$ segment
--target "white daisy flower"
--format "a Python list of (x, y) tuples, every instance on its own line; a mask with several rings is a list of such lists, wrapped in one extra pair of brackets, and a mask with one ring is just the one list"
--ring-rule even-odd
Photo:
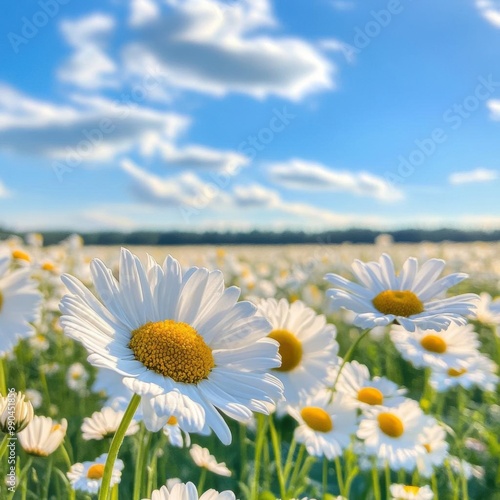
[(166, 423), (163, 428), (163, 434), (167, 437), (168, 441), (172, 446), (181, 448), (185, 446), (188, 447), (191, 445), (190, 435), (188, 433), (184, 433), (184, 437), (177, 418), (175, 416), (171, 416)]
[(460, 367), (453, 367), (435, 368), (432, 370), (429, 382), (432, 387), (439, 392), (444, 392), (454, 387), (460, 386), (466, 389), (469, 389), (475, 386), (480, 388), (481, 390), (495, 392), (499, 381), (498, 375), (496, 375), (497, 367), (496, 363), (483, 354), (478, 354), (461, 361)]
[(325, 315), (317, 315), (314, 310), (306, 306), (300, 300), (289, 304), (286, 299), (282, 299), (278, 302), (274, 299), (268, 299), (258, 302), (259, 313), (269, 321), (273, 328), (268, 337), (279, 342), (279, 351), (282, 361), (280, 367), (274, 369), (273, 373), (282, 381), (285, 389), (284, 393), (287, 404), (293, 404), (299, 401), (302, 390), (309, 393), (322, 386), (326, 382), (330, 370), (337, 362), (338, 345), (335, 339), (336, 335), (336, 326), (326, 323)]
[(485, 474), (485, 470), (482, 466), (474, 465), (466, 461), (455, 456), (450, 456), (448, 460), (450, 465), (452, 469), (455, 473), (463, 475), (468, 480), (474, 477), (478, 479), (482, 479)]
[(81, 391), (85, 389), (87, 382), (89, 378), (89, 375), (82, 363), (76, 362), (71, 365), (68, 369), (66, 377), (66, 381), (69, 388), (76, 391)]
[[(82, 463), (77, 463), (71, 466), (70, 470), (66, 474), (70, 482), (73, 489), (92, 494), (97, 494), (102, 482), (107, 456), (106, 452), (93, 461), (86, 461)], [(121, 476), (124, 465), (122, 460), (116, 459), (113, 467), (110, 485), (112, 487), (121, 482)]]
[(475, 314), (472, 318), (484, 324), (491, 325), (500, 325), (500, 298), (496, 298), (493, 300), (492, 296), (486, 292), (482, 292), (479, 296), (479, 300), (477, 304), (477, 309)]
[(446, 430), (431, 417), (422, 432), (418, 437), (418, 441), (424, 448), (426, 453), (418, 457), (417, 461), (417, 465), (420, 475), (427, 478), (431, 477), (433, 471), (433, 467), (437, 467), (442, 466), (448, 454), (449, 445), (446, 440)]
[(466, 358), (477, 355), (480, 344), (473, 325), (467, 325), (463, 326), (451, 324), (447, 329), (439, 331), (435, 330), (423, 330), (416, 328), (414, 332), (409, 332), (401, 326), (395, 325), (391, 328), (390, 337), (403, 358), (419, 369), (428, 367), (437, 368), (460, 367)]
[[(91, 417), (85, 417), (81, 426), (82, 436), (83, 440), (101, 440), (107, 437), (112, 437), (118, 428), (125, 413), (124, 411), (115, 410), (111, 407), (104, 407), (101, 411), (93, 413)], [(134, 435), (139, 429), (139, 424), (133, 419), (125, 434), (127, 436)]]
[(25, 452), (29, 454), (42, 457), (46, 457), (54, 452), (61, 444), (66, 434), (67, 426), (67, 419), (62, 419), (60, 423), (53, 421), (50, 417), (40, 416), (35, 416), (30, 423), (23, 431), (18, 434), (19, 441)]
[[(371, 380), (369, 371), (366, 366), (355, 361), (344, 365), (337, 382), (336, 391), (345, 395), (347, 400), (353, 405), (362, 409), (368, 408), (374, 405), (380, 405), (388, 407), (399, 406), (405, 399), (404, 395), (407, 391), (385, 377), (375, 377)], [(334, 382), (337, 378), (339, 367), (332, 372), (331, 380)]]
[(27, 402), (28, 401), (31, 403), (34, 409), (38, 409), (42, 406), (43, 400), (42, 394), (37, 390), (35, 389), (26, 389), (25, 394)]
[(29, 337), (35, 335), (35, 328), (29, 323), (36, 321), (39, 317), (41, 301), (41, 295), (37, 289), (35, 283), (30, 276), (30, 269), (21, 269), (9, 272), (10, 258), (0, 258), (0, 356), (9, 353), (15, 346), (20, 339)]
[(326, 275), (325, 279), (338, 288), (328, 289), (327, 295), (336, 309), (344, 308), (357, 313), (353, 323), (360, 328), (370, 328), (387, 325), (396, 321), (412, 332), (416, 327), (439, 330), (447, 327), (451, 323), (466, 324), (465, 317), (474, 311), (477, 298), (476, 294), (464, 294), (449, 298), (439, 298), (449, 288), (464, 280), (468, 275), (461, 273), (451, 274), (436, 281), (445, 266), (445, 261), (437, 259), (430, 259), (419, 268), (416, 258), (409, 258), (404, 264), (400, 273), (396, 273), (392, 260), (389, 255), (383, 253), (378, 262), (364, 263), (356, 259), (352, 265), (352, 271), (359, 284), (348, 280), (339, 275), (331, 273)]
[(151, 495), (150, 499), (142, 499), (145, 500), (235, 500), (235, 496), (233, 492), (227, 490), (220, 493), (213, 489), (208, 490), (199, 497), (196, 486), (193, 483), (189, 482), (185, 484), (179, 483), (174, 485), (169, 489), (167, 485), (163, 486), (158, 490), (154, 490)]
[(218, 463), (215, 457), (211, 455), (208, 449), (200, 446), (196, 444), (193, 444), (189, 451), (190, 455), (197, 466), (201, 468), (205, 468), (213, 473), (223, 476), (231, 476), (231, 472), (226, 466), (225, 462)]
[(407, 485), (399, 484), (393, 484), (390, 486), (391, 500), (432, 500), (434, 497), (434, 493), (428, 485), (422, 487), (416, 486)]
[(11, 390), (10, 389), (5, 397), (0, 394), (0, 432), (12, 435), (21, 431), (27, 427), (34, 417), (34, 413), (32, 403), (28, 401), (25, 394)]
[(289, 413), (299, 424), (294, 433), (294, 437), (297, 442), (305, 444), (308, 454), (314, 456), (324, 456), (330, 460), (342, 454), (343, 450), (349, 446), (351, 441), (351, 435), (355, 435), (357, 428), (357, 416), (355, 407), (341, 394), (335, 394), (332, 401), (332, 393), (328, 390), (320, 390), (299, 405), (287, 408)]
[(82, 343), (91, 354), (88, 359), (93, 365), (114, 370), (123, 375), (123, 381), (134, 393), (151, 397), (155, 412), (166, 421), (173, 413), (172, 398), (176, 399), (175, 412), (190, 405), (190, 411), (183, 417), (208, 423), (224, 444), (229, 444), (231, 439), (230, 429), (216, 408), (238, 421), (248, 419), (253, 411), (268, 413), (268, 405), (282, 398), (282, 384), (268, 371), (280, 364), (276, 341), (267, 338), (270, 328), (266, 320), (256, 314), (256, 307), (247, 302), (237, 303), (239, 291), (235, 286), (225, 290), (222, 272), (193, 267), (183, 274), (179, 262), (168, 256), (162, 268), (150, 257), (146, 268), (128, 250), (122, 249), (118, 282), (100, 260), (94, 259), (91, 264), (92, 278), (102, 303), (97, 300), (82, 283), (66, 274), (63, 279), (70, 292), (61, 302), (62, 317), (61, 322), (66, 334)]
[(366, 410), (360, 423), (357, 436), (364, 441), (367, 452), (376, 456), (382, 462), (387, 462), (391, 468), (395, 470), (404, 469), (411, 472), (416, 466), (417, 458), (425, 453), (424, 446), (417, 441), (427, 420), (417, 402), (412, 400), (407, 400), (397, 407), (391, 408), (376, 406)]

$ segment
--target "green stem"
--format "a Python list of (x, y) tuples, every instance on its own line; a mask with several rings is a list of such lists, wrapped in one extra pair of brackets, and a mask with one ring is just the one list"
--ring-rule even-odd
[(374, 496), (375, 500), (381, 500), (381, 494), (380, 487), (378, 470), (375, 464), (372, 468), (372, 477)]
[(208, 469), (204, 467), (202, 467), (201, 470), (200, 479), (199, 479), (197, 491), (198, 491), (198, 495), (201, 496), (203, 491), (204, 486), (206, 481), (207, 473)]
[(9, 439), (9, 434), (5, 434), (0, 445), (0, 459), (2, 458), (7, 448)]
[(327, 495), (328, 479), (328, 459), (325, 457), (323, 457), (322, 481), (322, 496), (323, 500), (326, 500)]
[(357, 347), (364, 337), (369, 333), (370, 329), (365, 329), (361, 334), (351, 346), (348, 350), (344, 357), (331, 389), (332, 393), (332, 397), (335, 392), (337, 383), (344, 368), (347, 362), (351, 360), (354, 353)]
[(266, 431), (266, 421), (264, 415), (258, 414), (257, 417), (256, 441), (255, 445), (254, 464), (254, 475), (252, 483), (251, 489), (250, 500), (257, 500), (259, 493), (259, 482), (261, 463), (262, 451), (264, 446)]
[(7, 390), (5, 370), (5, 359), (4, 357), (0, 357), (0, 394), (6, 397), (7, 395)]
[(141, 428), (139, 432), (138, 441), (138, 452), (135, 467), (134, 479), (133, 500), (139, 500), (141, 497), (141, 490), (143, 474), (145, 459), (145, 454), (149, 446), (149, 439), (150, 435), (149, 432), (146, 440), (145, 437), (145, 428), (141, 423)]
[(52, 473), (53, 458), (53, 454), (51, 454), (48, 459), (48, 463), (47, 468), (45, 472), (45, 480), (43, 490), (43, 498), (47, 500), (48, 500), (49, 489), (50, 485), (50, 481)]
[(389, 464), (386, 460), (385, 467), (385, 481), (386, 493), (386, 497), (389, 497), (390, 492), (391, 478), (391, 473), (389, 465)]
[(287, 483), (289, 476), (293, 466), (293, 458), (297, 443), (295, 439), (295, 437), (293, 437), (288, 451), (284, 468), (284, 476), (285, 484)]
[(439, 492), (437, 478), (435, 473), (433, 472), (432, 476), (431, 477), (431, 482), (432, 488), (434, 495), (434, 500), (439, 500)]
[(359, 472), (359, 467), (355, 466), (353, 469), (350, 473), (346, 481), (345, 490), (342, 494), (345, 498), (349, 498), (350, 494), (350, 490), (352, 485), (352, 483)]
[(127, 430), (139, 405), (141, 397), (135, 393), (132, 397), (123, 417), (119, 427), (114, 435), (106, 461), (104, 473), (101, 486), (99, 493), (99, 500), (108, 500), (109, 496), (112, 473), (115, 461)]
[(269, 421), (269, 426), (271, 434), (271, 438), (275, 457), (277, 474), (281, 497), (282, 500), (287, 500), (286, 483), (285, 485), (283, 470), (281, 454), (281, 450), (279, 437), (275, 426), (274, 421), (273, 414), (268, 417)]
[(298, 476), (304, 459), (304, 455), (306, 450), (306, 448), (304, 444), (302, 444), (299, 449), (298, 455), (296, 460), (295, 465), (290, 481), (290, 485), (295, 485)]
[(244, 484), (246, 483), (247, 461), (247, 452), (246, 431), (246, 427), (243, 423), (239, 423), (239, 434), (240, 456), (240, 479)]
[[(27, 478), (27, 476), (28, 472), (32, 466), (33, 458), (30, 456), (25, 466), (21, 471), (18, 478), (22, 498), (26, 498), (28, 476)], [(15, 492), (13, 492), (7, 497), (9, 500), (13, 498), (15, 494)]]
[(345, 485), (342, 473), (342, 469), (339, 455), (334, 458), (335, 463), (335, 467), (337, 480), (342, 497), (343, 496), (344, 496)]

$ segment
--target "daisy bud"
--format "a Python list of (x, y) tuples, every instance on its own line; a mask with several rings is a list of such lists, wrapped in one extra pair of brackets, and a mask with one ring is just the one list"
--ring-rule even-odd
[(33, 406), (29, 401), (25, 401), (25, 395), (20, 392), (17, 393), (13, 390), (9, 390), (9, 393), (6, 397), (0, 396), (0, 432), (12, 434), (22, 431), (31, 421), (34, 415)]

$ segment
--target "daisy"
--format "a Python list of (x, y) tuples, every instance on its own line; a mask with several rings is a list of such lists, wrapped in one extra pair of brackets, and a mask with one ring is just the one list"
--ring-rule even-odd
[(434, 493), (428, 485), (422, 487), (416, 486), (412, 486), (400, 484), (394, 484), (390, 486), (390, 491), (392, 500), (432, 500), (434, 497)]
[(356, 434), (357, 426), (356, 408), (346, 400), (345, 396), (337, 393), (331, 401), (332, 392), (328, 390), (321, 390), (308, 398), (301, 404), (295, 407), (289, 407), (288, 412), (299, 424), (294, 433), (294, 437), (297, 442), (305, 444), (308, 454), (314, 456), (324, 456), (330, 460), (341, 455), (344, 449), (350, 445), (352, 435)]
[(175, 416), (171, 416), (163, 428), (163, 434), (167, 437), (168, 441), (172, 446), (181, 448), (185, 446), (189, 447), (191, 443), (190, 436), (188, 433), (184, 433), (184, 437), (177, 418)]
[(425, 424), (426, 418), (416, 401), (407, 400), (396, 408), (388, 408), (376, 406), (366, 410), (360, 423), (357, 436), (364, 441), (367, 452), (376, 456), (382, 462), (387, 462), (391, 468), (395, 470), (404, 469), (411, 472), (416, 466), (417, 458), (425, 453), (424, 446), (417, 441)]
[(418, 437), (418, 441), (424, 448), (426, 453), (418, 457), (417, 462), (418, 471), (422, 477), (431, 477), (434, 466), (442, 466), (448, 455), (448, 451), (449, 445), (446, 441), (446, 430), (432, 418), (430, 418), (426, 426)]
[(486, 292), (482, 292), (479, 296), (479, 300), (477, 304), (477, 308), (475, 316), (472, 318), (484, 324), (491, 325), (500, 325), (500, 298), (496, 298), (493, 300), (491, 295)]
[(496, 375), (497, 367), (496, 363), (482, 353), (477, 355), (470, 357), (462, 361), (460, 367), (440, 367), (432, 370), (429, 382), (432, 387), (439, 392), (444, 392), (454, 387), (460, 386), (466, 389), (476, 386), (485, 391), (495, 392), (500, 378)]
[(224, 462), (218, 463), (215, 457), (211, 455), (208, 449), (200, 446), (196, 444), (193, 444), (189, 451), (190, 455), (197, 466), (201, 468), (205, 468), (211, 472), (223, 476), (231, 476), (231, 472), (226, 466)]
[(272, 371), (283, 382), (286, 403), (291, 404), (298, 402), (302, 391), (310, 392), (323, 385), (328, 377), (330, 369), (337, 363), (338, 344), (335, 340), (336, 334), (336, 327), (326, 323), (325, 315), (317, 315), (314, 310), (306, 306), (300, 301), (296, 301), (291, 304), (284, 298), (278, 302), (274, 299), (268, 299), (258, 302), (259, 313), (269, 321), (273, 328), (268, 337), (279, 342), (279, 351), (282, 361), (280, 366)]
[(123, 383), (138, 395), (151, 397), (155, 412), (166, 421), (174, 413), (168, 393), (176, 392), (176, 410), (191, 405), (189, 416), (208, 423), (225, 445), (231, 442), (231, 431), (216, 407), (230, 417), (239, 420), (249, 419), (253, 411), (268, 413), (268, 405), (282, 398), (282, 384), (268, 371), (280, 364), (276, 341), (267, 338), (270, 328), (266, 320), (256, 314), (256, 307), (247, 302), (237, 303), (239, 291), (235, 286), (225, 290), (222, 272), (193, 267), (183, 274), (179, 262), (168, 256), (162, 268), (150, 257), (146, 267), (127, 250), (122, 249), (118, 282), (100, 260), (94, 259), (90, 265), (94, 284), (102, 303), (78, 280), (66, 274), (63, 279), (70, 292), (61, 301), (61, 323), (67, 335), (83, 344), (90, 353), (89, 362), (96, 366), (112, 369), (123, 376)]
[(69, 388), (78, 392), (85, 390), (87, 382), (89, 378), (89, 375), (82, 363), (76, 362), (71, 365), (68, 369), (66, 377), (66, 381)]
[(61, 444), (66, 434), (67, 426), (67, 420), (63, 419), (58, 424), (49, 417), (39, 416), (35, 416), (28, 426), (24, 430), (18, 434), (19, 441), (25, 452), (29, 454), (42, 457), (46, 457), (54, 452)]
[(38, 409), (42, 406), (43, 400), (42, 394), (37, 390), (35, 389), (26, 389), (25, 394), (27, 402), (28, 401), (31, 403), (34, 409)]
[[(404, 395), (407, 391), (385, 377), (375, 377), (371, 380), (368, 368), (364, 365), (354, 361), (345, 364), (336, 384), (336, 391), (345, 395), (347, 400), (353, 405), (362, 409), (368, 408), (374, 405), (380, 405), (388, 407), (399, 406), (405, 399)], [(332, 372), (331, 380), (334, 381), (337, 379), (338, 368)]]
[(447, 329), (439, 331), (435, 330), (423, 330), (416, 328), (414, 332), (409, 332), (402, 326), (394, 325), (391, 330), (390, 335), (393, 342), (403, 358), (410, 362), (417, 368), (424, 368), (428, 367), (445, 369), (449, 367), (459, 368), (466, 359), (478, 354), (478, 349), (480, 345), (477, 334), (474, 330), (474, 325), (461, 326), (452, 324)]
[(352, 266), (353, 274), (359, 283), (352, 282), (339, 275), (331, 273), (324, 278), (337, 288), (328, 289), (327, 295), (336, 309), (343, 308), (356, 312), (354, 324), (362, 328), (370, 328), (387, 325), (396, 321), (412, 332), (417, 327), (440, 330), (446, 327), (452, 322), (459, 324), (466, 324), (465, 317), (473, 312), (477, 298), (476, 294), (465, 294), (450, 298), (438, 298), (449, 288), (464, 280), (468, 275), (461, 273), (451, 274), (436, 281), (445, 266), (445, 261), (437, 259), (428, 260), (419, 270), (416, 258), (409, 258), (404, 264), (401, 272), (397, 274), (390, 256), (384, 253), (377, 262), (364, 263), (356, 259)]
[[(70, 470), (66, 474), (70, 482), (73, 489), (92, 494), (98, 493), (101, 484), (107, 457), (106, 452), (93, 461), (86, 461), (82, 463), (77, 463), (71, 466)], [(110, 485), (113, 486), (121, 482), (121, 476), (124, 465), (121, 459), (116, 459), (113, 467)]]
[(33, 418), (34, 414), (32, 403), (25, 399), (26, 395), (20, 392), (17, 393), (10, 389), (6, 397), (0, 396), (0, 431), (6, 434), (12, 435), (21, 431), (26, 428)]
[(150, 500), (235, 500), (235, 496), (233, 492), (227, 490), (220, 493), (213, 489), (207, 491), (200, 496), (198, 496), (197, 487), (191, 482), (185, 483), (187, 484), (179, 483), (175, 484), (169, 489), (167, 485), (163, 486), (158, 490), (152, 492)]
[(9, 352), (14, 348), (19, 339), (29, 337), (35, 334), (34, 327), (29, 323), (35, 321), (39, 317), (41, 300), (41, 295), (37, 289), (35, 283), (30, 276), (30, 269), (21, 269), (9, 272), (10, 258), (0, 258), (0, 356)]
[[(113, 409), (112, 407), (104, 407), (101, 411), (93, 413), (91, 417), (84, 418), (81, 428), (83, 440), (101, 440), (106, 437), (112, 437), (118, 428), (121, 422), (125, 412)], [(134, 435), (139, 429), (139, 424), (133, 419), (125, 434), (127, 436)]]

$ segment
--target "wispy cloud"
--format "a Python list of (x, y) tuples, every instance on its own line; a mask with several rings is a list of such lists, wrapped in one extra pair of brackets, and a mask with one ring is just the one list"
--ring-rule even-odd
[(486, 182), (496, 180), (498, 177), (498, 171), (490, 169), (478, 168), (470, 171), (454, 172), (448, 177), (450, 184), (456, 185), (474, 183)]
[(299, 159), (292, 159), (286, 162), (276, 163), (269, 165), (269, 172), (272, 179), (280, 185), (289, 188), (307, 190), (307, 189), (326, 190), (351, 193), (360, 196), (375, 198), (382, 201), (391, 202), (403, 199), (403, 193), (382, 178), (367, 172), (353, 172), (345, 170), (337, 170), (329, 168), (321, 164)]
[(490, 23), (497, 28), (500, 28), (500, 3), (496, 0), (476, 0), (475, 2), (476, 6), (483, 17)]
[(11, 197), (12, 194), (10, 190), (9, 191), (1, 179), (0, 181), (0, 199), (7, 198)]

